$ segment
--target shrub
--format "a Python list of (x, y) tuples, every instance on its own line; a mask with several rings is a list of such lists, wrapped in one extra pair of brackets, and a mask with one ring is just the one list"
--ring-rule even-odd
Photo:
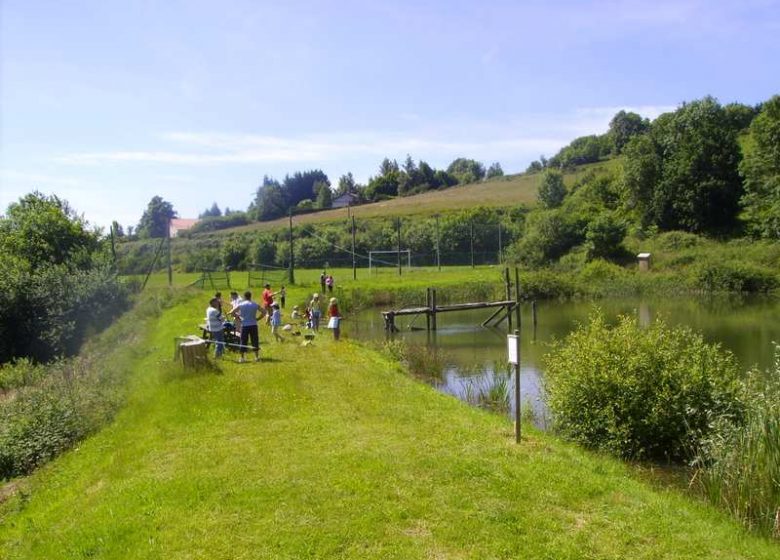
[(736, 261), (738, 262), (707, 262), (698, 267), (695, 272), (695, 283), (697, 288), (703, 290), (711, 292), (745, 292), (764, 293), (772, 291), (778, 287), (778, 277), (772, 270), (754, 264)]
[(615, 327), (608, 326), (602, 314), (596, 313), (589, 322), (569, 335), (565, 341), (556, 344), (546, 359), (546, 392), (556, 428), (564, 435), (582, 444), (627, 458), (678, 460), (689, 457), (700, 441), (709, 436), (715, 420), (721, 418), (739, 418), (743, 411), (741, 386), (738, 367), (733, 355), (705, 342), (701, 336), (686, 328), (669, 328), (661, 320), (642, 330), (633, 318), (621, 317)]
[(627, 228), (625, 224), (610, 213), (602, 213), (588, 224), (585, 236), (587, 249), (587, 256), (588, 260), (599, 259), (607, 259), (622, 256), (625, 252), (625, 248), (621, 245), (626, 234)]
[(658, 235), (657, 239), (657, 243), (660, 248), (671, 251), (694, 247), (701, 244), (702, 238), (698, 235), (682, 231), (671, 231)]

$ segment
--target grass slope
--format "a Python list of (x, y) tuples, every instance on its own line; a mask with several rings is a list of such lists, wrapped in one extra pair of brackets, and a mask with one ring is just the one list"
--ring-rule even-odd
[[(537, 173), (512, 175), (493, 179), (484, 182), (458, 186), (443, 190), (431, 191), (417, 195), (397, 198), (380, 202), (362, 205), (351, 208), (351, 212), (358, 219), (395, 217), (396, 216), (429, 216), (436, 213), (444, 213), (483, 206), (488, 207), (508, 207), (522, 204), (535, 205), (541, 175)], [(346, 219), (348, 209), (342, 208), (294, 216), (294, 224), (299, 225), (313, 223), (322, 223)], [(614, 169), (619, 160), (610, 160), (604, 162), (582, 166), (565, 175), (565, 181), (568, 186), (588, 172), (598, 173)], [(263, 231), (280, 229), (289, 226), (287, 217), (271, 221), (254, 223), (236, 228), (223, 230), (218, 233), (227, 233), (258, 230)]]
[(9, 558), (571, 558), (778, 558), (777, 546), (746, 534), (723, 514), (670, 491), (659, 491), (636, 479), (625, 465), (529, 431), (522, 445), (513, 444), (511, 425), (503, 418), (471, 408), (413, 380), (380, 355), (346, 341), (336, 344), (324, 335), (306, 349), (291, 342), (266, 345), (262, 364), (222, 362), (220, 372), (185, 373), (169, 361), (172, 337), (192, 331), (204, 307), (201, 296), (166, 313), (152, 333), (154, 353), (139, 359), (128, 405), (112, 425), (22, 483), (23, 490), (0, 506), (0, 557)]

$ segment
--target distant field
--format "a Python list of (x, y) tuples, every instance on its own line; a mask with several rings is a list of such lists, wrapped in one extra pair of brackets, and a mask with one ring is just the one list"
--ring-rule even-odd
[[(530, 206), (535, 204), (540, 177), (539, 173), (513, 175), (494, 179), (485, 182), (453, 187), (439, 191), (432, 191), (418, 195), (405, 197), (353, 207), (350, 211), (357, 218), (373, 218), (393, 216), (415, 216), (449, 212), (481, 206), (490, 207), (505, 207), (525, 204)], [(295, 225), (327, 222), (346, 218), (348, 214), (347, 208), (343, 208), (294, 216)], [(572, 183), (589, 171), (614, 169), (618, 163), (617, 159), (581, 167), (566, 175), (565, 180), (567, 185)], [(227, 232), (235, 232), (278, 229), (288, 224), (288, 217), (275, 220), (252, 224), (222, 231)]]

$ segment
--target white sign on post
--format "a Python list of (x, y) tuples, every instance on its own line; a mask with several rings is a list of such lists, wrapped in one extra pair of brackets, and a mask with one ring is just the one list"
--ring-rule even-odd
[(507, 337), (508, 363), (514, 365), (519, 365), (518, 346), (518, 341), (519, 335), (515, 335), (509, 334)]

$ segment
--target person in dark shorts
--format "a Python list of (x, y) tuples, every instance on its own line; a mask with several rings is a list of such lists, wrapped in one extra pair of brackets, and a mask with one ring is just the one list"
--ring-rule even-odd
[(240, 343), (241, 345), (239, 362), (245, 362), (245, 357), (246, 349), (250, 341), (254, 349), (255, 357), (255, 361), (259, 361), (259, 341), (257, 315), (259, 310), (259, 305), (251, 299), (252, 295), (250, 291), (244, 292), (244, 300), (239, 303), (231, 312), (232, 315), (240, 319), (242, 325)]

